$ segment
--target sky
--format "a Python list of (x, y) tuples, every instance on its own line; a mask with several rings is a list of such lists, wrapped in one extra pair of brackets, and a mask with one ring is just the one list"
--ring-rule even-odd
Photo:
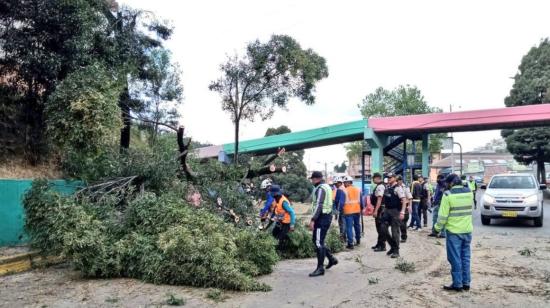
[[(174, 35), (166, 45), (172, 51), (174, 59), (181, 66), (185, 100), (180, 108), (182, 115), (180, 121), (194, 140), (216, 144), (233, 142), (233, 125), (228, 114), (222, 112), (219, 95), (207, 89), (210, 82), (220, 77), (219, 67), (229, 55), (243, 54), (247, 43), (257, 39), (266, 42), (273, 33), (293, 36), (305, 48), (311, 48), (327, 60), (330, 76), (317, 84), (315, 105), (307, 106), (296, 100), (291, 101), (287, 110), (277, 110), (273, 118), (266, 121), (244, 122), (241, 127), (241, 140), (262, 137), (267, 128), (285, 125), (296, 131), (357, 120), (362, 117), (357, 106), (365, 96), (381, 86), (390, 89), (402, 84), (418, 86), (428, 103), (448, 111), (451, 105), (454, 111), (503, 107), (522, 57), (543, 38), (550, 36), (550, 26), (547, 15), (550, 10), (550, 1), (469, 1), (409, 1), (308, 1), (304, 0), (250, 1), (233, 0), (229, 1), (119, 0), (121, 4), (151, 11), (174, 26)], [(309, 169), (321, 169), (325, 162), (330, 166), (347, 159), (342, 145), (306, 150), (305, 162)], [(467, 151), (500, 137), (499, 131), (454, 134), (454, 138)]]

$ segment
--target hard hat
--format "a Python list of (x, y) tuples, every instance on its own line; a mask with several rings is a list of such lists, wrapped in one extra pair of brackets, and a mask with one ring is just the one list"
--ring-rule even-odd
[(334, 182), (338, 183), (342, 183), (343, 181), (342, 177), (338, 176), (337, 175), (334, 179)]
[(262, 181), (261, 185), (261, 189), (267, 189), (267, 187), (272, 185), (272, 181), (270, 179), (266, 179)]
[(353, 178), (350, 176), (344, 176), (344, 177), (343, 181), (346, 182), (353, 182)]

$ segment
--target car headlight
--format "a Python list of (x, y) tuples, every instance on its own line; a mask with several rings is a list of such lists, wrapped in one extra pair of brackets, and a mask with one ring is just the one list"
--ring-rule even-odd
[(495, 198), (487, 194), (484, 194), (483, 199), (484, 203), (491, 204), (497, 203), (496, 202)]
[(538, 195), (536, 194), (534, 195), (530, 195), (532, 196), (527, 197), (523, 200), (524, 204), (536, 203), (538, 200)]

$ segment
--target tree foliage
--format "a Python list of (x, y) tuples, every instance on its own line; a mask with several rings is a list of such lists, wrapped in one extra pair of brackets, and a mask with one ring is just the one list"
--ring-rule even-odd
[[(364, 118), (377, 117), (386, 117), (410, 115), (443, 112), (439, 107), (431, 107), (426, 101), (420, 90), (415, 86), (401, 85), (392, 90), (385, 89), (381, 87), (377, 88), (374, 92), (367, 95), (358, 106)], [(442, 145), (442, 140), (447, 134), (431, 134), (429, 144), (429, 149), (431, 153), (435, 153), (440, 152)], [(346, 148), (349, 154), (355, 157), (359, 157), (362, 147), (362, 142), (349, 145)], [(420, 144), (418, 144), (420, 152), (421, 151)]]
[(78, 270), (88, 277), (132, 277), (159, 284), (175, 284), (249, 291), (269, 290), (269, 286), (256, 281), (253, 277), (271, 272), (274, 265), (278, 260), (274, 240), (270, 235), (249, 229), (240, 229), (223, 221), (220, 217), (205, 209), (196, 209), (182, 201), (180, 196), (168, 193), (160, 195), (144, 193), (129, 201), (126, 207), (121, 211), (117, 199), (107, 199), (98, 203), (85, 198), (64, 197), (52, 191), (44, 180), (34, 183), (24, 201), (27, 217), (26, 226), (34, 247), (46, 252), (61, 253)]
[(111, 147), (115, 144), (121, 124), (118, 100), (121, 90), (120, 81), (115, 78), (101, 65), (91, 65), (80, 70), (73, 72), (58, 85), (54, 93), (49, 97), (45, 112), (48, 133), (52, 143), (60, 147), (62, 153), (72, 152), (76, 154), (93, 157), (106, 147)]
[[(534, 47), (523, 57), (517, 73), (514, 78), (514, 84), (509, 95), (505, 98), (504, 102), (507, 107), (547, 103), (550, 98), (550, 91), (548, 91), (550, 84), (550, 43), (548, 39), (544, 39), (538, 46)], [(550, 162), (550, 130), (546, 127), (538, 127), (536, 128), (531, 128), (512, 130), (503, 130), (501, 134), (505, 138), (508, 151), (513, 154), (515, 159), (519, 162), (525, 164), (537, 163), (537, 172), (539, 181), (544, 183), (546, 180), (545, 162)]]
[(220, 94), (221, 98), (222, 109), (229, 113), (235, 127), (235, 162), (238, 162), (239, 124), (243, 120), (254, 121), (258, 116), (264, 121), (272, 116), (276, 107), (285, 108), (289, 99), (294, 96), (309, 105), (315, 103), (314, 88), (318, 81), (328, 76), (328, 70), (325, 59), (310, 49), (304, 49), (291, 37), (284, 35), (273, 35), (267, 43), (263, 43), (258, 40), (248, 44), (245, 56), (241, 57), (237, 56), (231, 57), (219, 67), (223, 76), (209, 84), (209, 89)]
[(148, 71), (144, 69), (150, 61), (149, 50), (162, 47), (162, 42), (170, 36), (171, 30), (165, 23), (161, 22), (151, 13), (125, 7), (119, 8), (113, 1), (97, 0), (82, 1), (44, 0), (5, 0), (0, 3), (0, 78), (3, 86), (14, 100), (0, 99), (0, 109), (8, 109), (14, 111), (0, 114), (0, 122), (9, 126), (8, 130), (18, 133), (0, 137), (18, 140), (23, 146), (24, 153), (31, 163), (37, 163), (41, 157), (48, 153), (48, 145), (44, 136), (47, 120), (44, 112), (50, 97), (65, 78), (87, 67), (99, 64), (109, 71), (110, 75), (120, 81), (123, 87), (119, 100), (124, 127), (120, 142), (129, 144), (129, 130), (131, 123), (130, 113), (145, 106), (143, 101), (129, 96), (126, 77), (130, 76), (142, 80), (149, 78)]
[[(282, 157), (275, 159), (272, 163), (278, 166), (287, 166), (287, 172), (278, 174), (269, 175), (273, 182), (281, 186), (285, 194), (289, 197), (291, 201), (298, 202), (304, 202), (309, 198), (312, 191), (312, 184), (306, 179), (307, 175), (307, 169), (303, 161), (305, 153), (304, 149), (303, 150), (293, 151), (285, 152)], [(276, 128), (268, 128), (265, 134), (266, 138), (268, 136), (290, 133), (291, 131), (287, 126), (283, 125)], [(262, 156), (254, 159), (257, 161), (264, 161), (268, 156)], [(263, 178), (258, 178), (256, 182), (258, 186)]]

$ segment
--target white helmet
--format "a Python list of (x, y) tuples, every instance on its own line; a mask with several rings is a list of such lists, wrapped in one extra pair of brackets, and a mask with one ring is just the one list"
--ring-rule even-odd
[(335, 176), (334, 178), (334, 182), (337, 183), (341, 183), (343, 182), (343, 178), (339, 176)]
[(267, 187), (272, 185), (272, 183), (271, 179), (266, 179), (262, 181), (261, 185), (261, 189), (267, 189)]
[(350, 176), (344, 176), (343, 178), (343, 182), (353, 182), (353, 178)]

